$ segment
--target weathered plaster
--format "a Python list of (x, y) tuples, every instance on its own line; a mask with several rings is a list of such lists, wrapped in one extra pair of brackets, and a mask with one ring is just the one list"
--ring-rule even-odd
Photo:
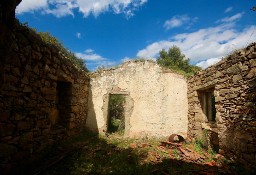
[(106, 121), (108, 98), (109, 94), (130, 94), (126, 95), (132, 100), (128, 103), (133, 103), (133, 105), (126, 104), (127, 107), (134, 106), (129, 109), (131, 116), (126, 118), (126, 123), (129, 122), (126, 127), (125, 134), (127, 136), (143, 136), (147, 135), (166, 136), (175, 133), (182, 133), (186, 135), (187, 131), (187, 122), (188, 124), (187, 115), (188, 108), (187, 95), (187, 85), (186, 80), (183, 76), (170, 72), (166, 72), (155, 63), (151, 61), (147, 61), (143, 62), (127, 62), (115, 69), (105, 70), (94, 74), (94, 76), (91, 80), (91, 95), (88, 118), (87, 121), (87, 127), (95, 131), (104, 132), (106, 131)]

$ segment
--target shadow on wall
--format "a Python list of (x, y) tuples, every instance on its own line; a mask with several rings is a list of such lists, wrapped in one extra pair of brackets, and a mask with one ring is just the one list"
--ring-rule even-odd
[(99, 134), (97, 133), (99, 133), (98, 126), (97, 122), (96, 117), (94, 106), (94, 104), (92, 99), (92, 95), (91, 84), (89, 87), (88, 103), (88, 114), (86, 122), (86, 128), (87, 128), (95, 133)]
[[(238, 163), (242, 162), (244, 165), (255, 172), (256, 170), (256, 164), (255, 160), (256, 152), (256, 144), (255, 146), (256, 140), (256, 85), (256, 78), (253, 78), (247, 82), (248, 88), (245, 93), (247, 94), (244, 97), (246, 103), (244, 105), (239, 108), (237, 116), (235, 116), (234, 121), (228, 124), (226, 134), (228, 135), (225, 141), (228, 145), (233, 145), (230, 150), (236, 154), (235, 161)], [(229, 148), (225, 148), (223, 149), (227, 149)]]
[(244, 111), (248, 114), (254, 115), (252, 116), (255, 120), (256, 110), (256, 77), (252, 79), (253, 80), (248, 81), (248, 88), (249, 86), (248, 94), (246, 98), (248, 103), (246, 106), (251, 110), (247, 111)]

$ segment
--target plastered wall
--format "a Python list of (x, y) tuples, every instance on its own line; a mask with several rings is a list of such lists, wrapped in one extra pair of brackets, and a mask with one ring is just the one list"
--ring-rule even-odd
[(173, 133), (182, 133), (186, 136), (188, 123), (187, 114), (188, 110), (187, 93), (187, 86), (186, 79), (180, 75), (162, 70), (155, 62), (151, 61), (140, 62), (138, 61), (130, 61), (125, 63), (116, 69), (104, 70), (94, 73), (91, 79), (90, 85), (89, 104), (89, 111), (86, 126), (92, 130), (100, 132), (106, 132), (107, 126), (107, 112), (108, 98), (109, 94), (123, 94), (127, 97), (126, 110), (126, 117), (125, 136), (143, 136), (147, 135), (162, 136), (167, 136)]

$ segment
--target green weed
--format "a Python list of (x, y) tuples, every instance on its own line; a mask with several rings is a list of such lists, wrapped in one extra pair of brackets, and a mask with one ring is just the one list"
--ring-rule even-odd
[(202, 154), (204, 148), (204, 144), (203, 144), (202, 140), (198, 139), (194, 142), (194, 148), (197, 153)]

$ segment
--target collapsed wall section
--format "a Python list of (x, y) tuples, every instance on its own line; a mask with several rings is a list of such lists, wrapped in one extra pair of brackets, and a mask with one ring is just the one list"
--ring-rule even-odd
[(110, 94), (124, 94), (126, 98), (125, 109), (126, 107), (125, 132), (125, 136), (143, 136), (147, 135), (162, 136), (167, 136), (174, 133), (182, 133), (186, 135), (187, 131), (187, 113), (188, 109), (187, 98), (187, 86), (186, 79), (180, 75), (162, 70), (155, 62), (151, 61), (140, 62), (138, 61), (129, 61), (115, 69), (105, 70), (94, 73), (90, 83), (91, 89), (89, 97), (89, 110), (86, 126), (92, 130), (99, 132), (106, 132), (107, 128), (108, 118), (107, 114), (108, 108), (108, 99)]
[(89, 80), (86, 72), (78, 69), (55, 47), (45, 44), (37, 34), (25, 27), (16, 25), (9, 32), (10, 39), (5, 42), (10, 46), (4, 54), (1, 54), (0, 65), (1, 74), (0, 77), (0, 168), (3, 173), (19, 165), (23, 162), (25, 157), (27, 160), (48, 146), (70, 136), (78, 133), (84, 128), (87, 114), (87, 103)]
[(190, 138), (201, 138), (205, 136), (208, 143), (208, 146), (216, 149), (223, 154), (235, 155), (237, 160), (247, 163), (255, 165), (256, 159), (256, 87), (256, 44), (254, 43), (246, 48), (231, 55), (215, 65), (208, 68), (198, 73), (193, 77), (188, 80), (188, 93), (189, 113), (188, 118), (189, 122), (188, 129)]

